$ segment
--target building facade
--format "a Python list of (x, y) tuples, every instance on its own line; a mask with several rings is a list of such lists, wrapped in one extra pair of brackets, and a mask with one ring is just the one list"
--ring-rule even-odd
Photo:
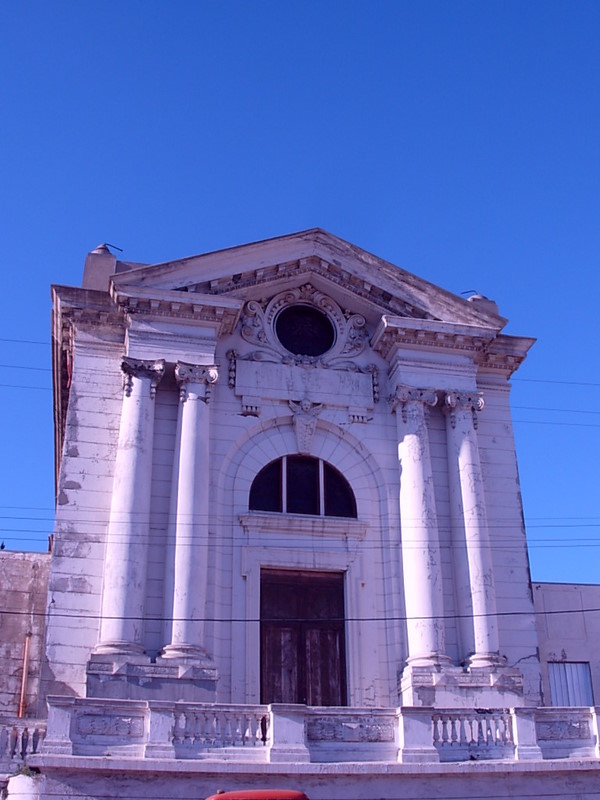
[(53, 319), (58, 510), (49, 578), (45, 644), (40, 696), (49, 709), (46, 739), (27, 760), (41, 775), (20, 782), (32, 796), (99, 797), (125, 779), (133, 796), (203, 797), (221, 786), (296, 784), (312, 797), (370, 797), (376, 779), (379, 797), (418, 796), (424, 776), (438, 796), (463, 797), (465, 768), (481, 792), (489, 794), (500, 769), (513, 798), (572, 784), (585, 793), (597, 776), (597, 717), (593, 708), (543, 712), (545, 686), (580, 680), (578, 666), (562, 677), (547, 665), (552, 639), (542, 654), (529, 571), (509, 400), (511, 377), (534, 341), (502, 333), (506, 321), (486, 297), (459, 298), (323, 231), (315, 230), (163, 264), (141, 265), (117, 261), (105, 245), (87, 255), (82, 288), (53, 286)]

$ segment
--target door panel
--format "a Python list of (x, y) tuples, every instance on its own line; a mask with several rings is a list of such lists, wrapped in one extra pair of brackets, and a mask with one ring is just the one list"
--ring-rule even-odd
[(337, 573), (309, 573), (264, 571), (261, 577), (261, 702), (306, 703), (310, 705), (346, 705), (343, 574)]
[(298, 698), (298, 660), (296, 656), (299, 647), (298, 638), (298, 630), (290, 627), (270, 626), (265, 631), (262, 652), (262, 673), (270, 675), (269, 682), (271, 698), (268, 702), (285, 703), (296, 703), (301, 702)]

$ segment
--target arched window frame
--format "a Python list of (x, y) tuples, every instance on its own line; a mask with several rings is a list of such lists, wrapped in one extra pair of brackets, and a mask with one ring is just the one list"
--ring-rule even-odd
[[(323, 459), (310, 456), (299, 456), (295, 454), (282, 456), (270, 462), (257, 473), (251, 485), (249, 495), (249, 511), (254, 512), (281, 513), (289, 514), (290, 498), (288, 483), (288, 459), (296, 459), (301, 458), (316, 462), (317, 466), (318, 482), (316, 486), (316, 514), (296, 511), (291, 513), (297, 513), (302, 516), (315, 516), (329, 518), (339, 516), (344, 519), (357, 519), (357, 509), (356, 498), (351, 486), (341, 472)], [(279, 506), (278, 510), (259, 508), (252, 496), (257, 487), (257, 483), (266, 470), (279, 463), (280, 489)], [(327, 513), (328, 498), (327, 491), (326, 474), (327, 470), (341, 480), (347, 493), (345, 500), (351, 508), (351, 513), (336, 515)]]

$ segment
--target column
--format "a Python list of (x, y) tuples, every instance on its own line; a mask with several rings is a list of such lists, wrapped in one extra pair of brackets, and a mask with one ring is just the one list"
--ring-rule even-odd
[(174, 474), (177, 478), (172, 490), (175, 496), (172, 507), (175, 517), (174, 568), (171, 639), (162, 654), (164, 658), (182, 658), (205, 662), (208, 657), (203, 645), (203, 638), (208, 578), (209, 514), (209, 403), (211, 386), (218, 380), (218, 369), (213, 366), (201, 366), (177, 362), (175, 375), (180, 387), (180, 429)]
[(100, 637), (95, 653), (121, 654), (142, 654), (143, 621), (146, 587), (147, 551), (149, 537), (154, 415), (154, 399), (157, 386), (164, 374), (165, 360), (147, 361), (124, 357), (122, 363), (124, 378), (124, 394), (115, 466), (115, 472), (107, 537)]
[(459, 527), (464, 531), (466, 566), (460, 563), (460, 552), (455, 548), (457, 580), (469, 587), (471, 610), (466, 606), (467, 598), (458, 591), (459, 615), (465, 620), (472, 612), (472, 644), (475, 652), (468, 658), (471, 667), (494, 667), (504, 662), (499, 655), (494, 576), (484, 490), (477, 439), (477, 413), (483, 409), (484, 401), (480, 393), (449, 392), (445, 398), (447, 439), (449, 466), (450, 491), (453, 509), (453, 526), (456, 532)]
[(443, 617), (443, 588), (438, 530), (426, 413), (428, 408), (436, 404), (437, 396), (434, 391), (398, 386), (395, 397), (400, 471), (400, 506), (404, 587), (409, 653), (407, 663), (411, 666), (437, 666), (450, 661), (445, 654), (445, 629)]

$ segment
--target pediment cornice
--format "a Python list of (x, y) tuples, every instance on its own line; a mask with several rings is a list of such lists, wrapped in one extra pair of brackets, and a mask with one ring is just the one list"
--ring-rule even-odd
[(323, 291), (337, 292), (337, 297), (356, 298), (359, 313), (367, 305), (378, 312), (402, 317), (443, 321), (469, 325), (488, 326), (500, 332), (507, 320), (492, 312), (477, 306), (319, 228), (299, 233), (160, 264), (145, 266), (115, 274), (111, 282), (117, 291), (126, 286), (209, 296), (223, 296), (258, 299), (275, 294), (288, 284), (320, 280), (330, 288), (321, 287)]

